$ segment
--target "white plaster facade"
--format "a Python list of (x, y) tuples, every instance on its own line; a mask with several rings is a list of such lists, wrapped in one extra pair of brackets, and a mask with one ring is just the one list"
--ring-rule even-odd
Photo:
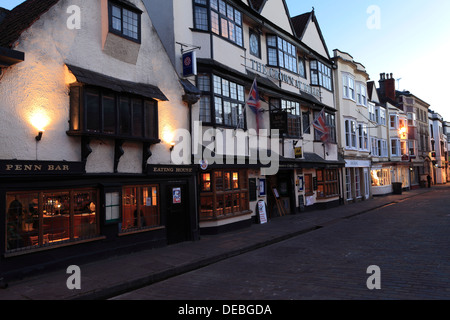
[(375, 122), (370, 120), (369, 110), (373, 104), (369, 100), (367, 85), (369, 77), (364, 66), (360, 63), (355, 61), (351, 55), (335, 48), (333, 58), (336, 66), (335, 77), (335, 99), (339, 117), (338, 141), (346, 163), (343, 173), (343, 193), (345, 201), (355, 201), (369, 198), (371, 194), (369, 170), (371, 166), (371, 161), (375, 156), (372, 152), (372, 141), (375, 137), (373, 128), (380, 126)]
[[(263, 110), (261, 127), (268, 130), (272, 129), (271, 124), (270, 111), (273, 107), (274, 99), (299, 102), (298, 114), (308, 113), (308, 131), (302, 130), (298, 137), (277, 137), (272, 134), (268, 147), (286, 162), (295, 161), (295, 147), (301, 147), (305, 161), (305, 154), (315, 155), (324, 163), (330, 162), (336, 165), (338, 161), (338, 151), (336, 142), (325, 145), (315, 138), (314, 130), (310, 125), (320, 110), (326, 106), (327, 112), (334, 114), (334, 99), (332, 65), (328, 52), (315, 19), (310, 18), (302, 34), (297, 34), (293, 28), (285, 1), (273, 0), (263, 2), (259, 12), (254, 10), (250, 1), (205, 1), (179, 0), (175, 1), (145, 0), (147, 8), (158, 6), (158, 22), (155, 26), (159, 34), (166, 34), (170, 29), (173, 33), (162, 40), (174, 64), (178, 74), (182, 75), (182, 50), (193, 50), (197, 53), (198, 75), (186, 77), (190, 82), (198, 86), (200, 77), (217, 75), (224, 79), (245, 87), (245, 101), (247, 100), (253, 80), (257, 78), (261, 106)], [(197, 148), (197, 141), (207, 133), (205, 141), (200, 141), (208, 152), (214, 151), (219, 158), (231, 154), (226, 145), (235, 142), (230, 138), (238, 137), (239, 146), (247, 146), (235, 151), (235, 155), (254, 159), (255, 154), (249, 154), (248, 137), (254, 138), (257, 125), (254, 113), (246, 105), (245, 110), (245, 128), (232, 128), (220, 124), (202, 123), (202, 129), (194, 140), (194, 152), (201, 150), (201, 146)], [(270, 63), (268, 53), (270, 36), (275, 36), (292, 45), (296, 64), (299, 56), (304, 60), (304, 75)], [(239, 11), (238, 16), (242, 18), (242, 24), (237, 26), (242, 29), (242, 43), (234, 43), (218, 30), (214, 29), (213, 18), (218, 14), (222, 20), (232, 19), (229, 11), (223, 16), (220, 10), (221, 4)], [(288, 172), (291, 196), (284, 200), (293, 211), (301, 206), (299, 198), (306, 196), (303, 187), (299, 185), (306, 174), (316, 177), (316, 171), (313, 167), (300, 169), (301, 165), (296, 169), (286, 167), (281, 169)], [(312, 85), (310, 60), (317, 60), (329, 67), (331, 86), (327, 89)], [(249, 218), (241, 215), (232, 218), (201, 222), (201, 227), (211, 227), (224, 225)], [(278, 183), (276, 173), (267, 175), (261, 170), (249, 169), (249, 177), (266, 180), (274, 185)], [(191, 107), (192, 128), (201, 117), (201, 101)], [(338, 200), (338, 196), (318, 199), (315, 193), (309, 196), (309, 204), (325, 203)], [(256, 33), (259, 47), (259, 54), (252, 54), (250, 46), (250, 33)], [(212, 129), (218, 129), (214, 144), (209, 138)], [(197, 15), (207, 17), (208, 25), (201, 25), (202, 20)], [(258, 145), (258, 150), (265, 154), (267, 145)], [(256, 199), (268, 202), (269, 194)], [(257, 202), (251, 201), (249, 207), (253, 211)], [(214, 84), (211, 78), (211, 92)], [(308, 103), (308, 99), (315, 100)]]
[[(131, 0), (142, 12), (142, 40), (140, 45), (107, 32), (104, 27), (108, 23), (107, 8), (107, 0), (96, 1), (86, 0), (61, 0), (23, 33), (13, 48), (27, 53), (25, 61), (6, 70), (0, 84), (0, 108), (4, 115), (0, 120), (0, 159), (71, 161), (80, 161), (80, 139), (68, 136), (69, 103), (68, 86), (76, 80), (64, 64), (70, 64), (119, 79), (140, 83), (150, 84), (159, 87), (169, 100), (158, 102), (160, 136), (164, 143), (152, 147), (151, 163), (170, 164), (169, 144), (175, 129), (189, 128), (187, 106), (182, 102), (183, 89), (158, 36), (153, 27), (142, 1)], [(86, 173), (104, 173), (113, 172), (114, 152), (114, 143), (107, 139), (93, 139), (90, 145), (93, 151), (87, 160)], [(142, 148), (140, 143), (126, 142), (123, 147), (125, 152), (119, 163), (118, 171), (122, 173), (142, 173)], [(67, 22), (73, 13), (67, 13), (68, 6), (78, 6), (81, 10), (80, 21), (81, 29), (68, 29)], [(34, 138), (39, 130), (44, 130), (43, 139), (37, 144)], [(38, 125), (31, 124), (37, 119)]]
[(447, 166), (446, 162), (448, 161), (448, 149), (447, 136), (444, 131), (445, 123), (442, 116), (438, 113), (437, 113), (429, 109), (429, 124), (430, 128), (431, 148), (431, 158), (433, 162), (432, 180), (436, 184), (447, 184)]

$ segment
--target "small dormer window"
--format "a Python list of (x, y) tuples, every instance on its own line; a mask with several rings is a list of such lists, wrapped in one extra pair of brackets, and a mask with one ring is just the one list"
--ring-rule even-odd
[(141, 39), (141, 12), (136, 6), (136, 8), (131, 4), (128, 5), (127, 3), (120, 1), (109, 1), (109, 20), (110, 32), (118, 35), (133, 41), (140, 43)]

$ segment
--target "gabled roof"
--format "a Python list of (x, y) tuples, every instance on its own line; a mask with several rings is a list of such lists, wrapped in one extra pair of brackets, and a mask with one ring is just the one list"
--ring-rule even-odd
[(264, 6), (267, 1), (268, 0), (248, 0), (249, 4), (250, 4), (251, 8), (259, 13), (261, 13), (262, 10)]
[(313, 11), (305, 13), (291, 18), (291, 22), (294, 30), (294, 35), (302, 41), (305, 33), (310, 22), (314, 22), (321, 41), (324, 48), (327, 54), (327, 58), (330, 59), (330, 54), (321, 30), (313, 7)]
[(376, 90), (375, 84), (374, 81), (371, 81), (367, 82), (368, 99), (369, 101), (373, 101), (371, 100), (374, 98), (376, 97), (373, 97), (373, 93), (374, 88)]
[(0, 24), (2, 20), (8, 15), (10, 11), (4, 8), (0, 7)]
[(294, 30), (295, 33), (297, 37), (301, 39), (304, 33), (311, 16), (311, 12), (309, 12), (291, 18)]
[(0, 22), (0, 46), (11, 48), (18, 39), (22, 33), (26, 30), (42, 16), (46, 12), (60, 0), (27, 0), (10, 11), (6, 16), (3, 21)]

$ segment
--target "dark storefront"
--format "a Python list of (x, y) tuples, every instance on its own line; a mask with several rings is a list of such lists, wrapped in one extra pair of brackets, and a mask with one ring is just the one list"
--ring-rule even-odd
[(134, 250), (154, 248), (180, 242), (198, 239), (198, 224), (196, 212), (196, 200), (196, 168), (188, 166), (148, 166), (146, 175), (88, 175), (84, 173), (84, 165), (80, 162), (6, 161), (0, 161), (0, 210), (2, 218), (0, 224), (0, 249), (1, 255), (0, 278), (9, 279), (40, 271), (48, 271), (55, 267), (81, 263), (113, 254), (127, 253)]

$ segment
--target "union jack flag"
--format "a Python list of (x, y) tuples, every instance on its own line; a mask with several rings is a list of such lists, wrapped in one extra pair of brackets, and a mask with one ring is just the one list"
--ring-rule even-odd
[(329, 129), (326, 122), (325, 109), (322, 109), (318, 116), (313, 122), (312, 124), (314, 128), (318, 133), (322, 142), (327, 143), (329, 140)]
[(247, 102), (247, 104), (250, 108), (255, 114), (256, 120), (257, 130), (258, 134), (262, 123), (262, 110), (260, 101), (259, 96), (259, 92), (258, 90), (256, 78), (255, 78), (251, 88)]

